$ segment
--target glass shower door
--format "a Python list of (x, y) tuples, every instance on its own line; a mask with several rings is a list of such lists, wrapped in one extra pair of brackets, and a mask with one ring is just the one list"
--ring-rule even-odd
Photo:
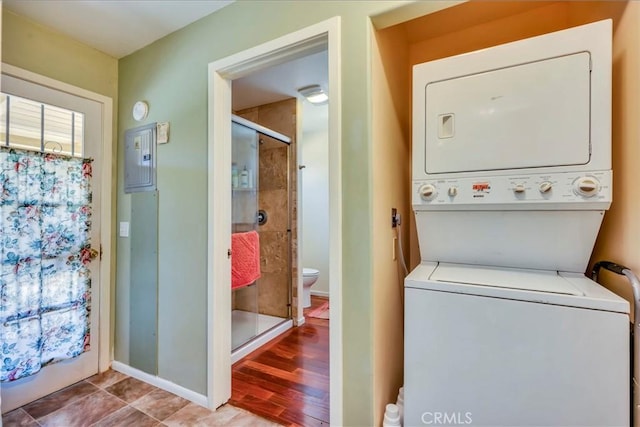
[[(258, 140), (256, 131), (240, 124), (232, 122), (232, 233), (240, 233), (252, 231), (256, 231), (258, 227), (257, 219), (258, 207), (258, 181), (256, 172), (258, 164)], [(237, 288), (232, 291), (232, 349), (234, 350), (251, 340), (258, 335), (258, 288), (257, 281), (249, 285)]]

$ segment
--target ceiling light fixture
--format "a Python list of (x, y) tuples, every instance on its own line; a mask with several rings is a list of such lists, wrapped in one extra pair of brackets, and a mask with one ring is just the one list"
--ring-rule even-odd
[(315, 104), (325, 104), (328, 100), (328, 95), (325, 93), (320, 85), (309, 85), (311, 86), (306, 86), (298, 89), (298, 92), (307, 99), (310, 103)]

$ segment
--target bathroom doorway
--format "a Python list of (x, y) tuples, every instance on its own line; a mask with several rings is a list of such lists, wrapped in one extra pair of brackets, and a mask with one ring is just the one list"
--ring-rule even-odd
[[(231, 86), (238, 79), (257, 72), (323, 51), (328, 51), (328, 67), (331, 85), (327, 88), (331, 100), (328, 107), (329, 123), (329, 185), (331, 197), (328, 202), (329, 216), (329, 229), (328, 236), (330, 251), (329, 270), (326, 274), (330, 284), (330, 294), (339, 296), (341, 283), (340, 207), (341, 203), (340, 146), (339, 34), (339, 19), (332, 19), (214, 63), (210, 64), (210, 169), (210, 201), (230, 200), (232, 179), (230, 148), (224, 143), (229, 141), (230, 130), (231, 102), (234, 97)], [(230, 222), (230, 215), (210, 209), (212, 229), (210, 236), (212, 260), (210, 268), (210, 324), (212, 332), (209, 347), (210, 360), (209, 393), (210, 406), (214, 407), (226, 401), (230, 394), (231, 379), (225, 368), (230, 368), (230, 358), (225, 354), (224, 347), (232, 343), (225, 344), (225, 331), (231, 324), (231, 311), (227, 251), (230, 242), (221, 233)], [(339, 298), (334, 298), (331, 305), (330, 330), (330, 377), (331, 423), (341, 424), (342, 392), (342, 375), (341, 310)], [(302, 274), (298, 274), (292, 289), (295, 293), (292, 303), (297, 310), (296, 321), (304, 322), (302, 302)], [(302, 272), (302, 261), (297, 261), (297, 268)], [(297, 186), (294, 191), (299, 192), (301, 187)], [(258, 89), (253, 95), (260, 94)], [(229, 295), (228, 303), (225, 295)]]

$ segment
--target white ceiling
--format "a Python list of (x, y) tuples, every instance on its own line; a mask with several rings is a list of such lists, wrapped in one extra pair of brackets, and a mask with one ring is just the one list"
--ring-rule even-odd
[[(248, 76), (232, 81), (232, 107), (234, 111), (275, 102), (289, 98), (296, 97), (304, 99), (296, 90), (302, 87), (318, 83), (328, 94), (328, 50), (317, 53), (262, 70)], [(302, 127), (303, 132), (317, 132), (328, 128), (328, 110), (327, 105), (315, 106), (304, 100), (303, 108)]]
[(248, 76), (233, 81), (232, 90), (232, 109), (238, 110), (298, 96), (297, 89), (308, 85), (319, 84), (327, 93), (328, 89), (328, 53), (326, 50), (262, 70)]
[(69, 36), (116, 58), (121, 58), (181, 28), (230, 4), (233, 0), (50, 0), (3, 0), (3, 7)]
[[(230, 4), (232, 0), (3, 0), (3, 7), (110, 55), (116, 58), (124, 57), (181, 28)], [(328, 55), (326, 50), (260, 71), (246, 77), (233, 81), (233, 110), (239, 110), (298, 96), (297, 89), (312, 84), (318, 84), (328, 91)], [(328, 108), (306, 108), (303, 126), (309, 130), (326, 127)]]

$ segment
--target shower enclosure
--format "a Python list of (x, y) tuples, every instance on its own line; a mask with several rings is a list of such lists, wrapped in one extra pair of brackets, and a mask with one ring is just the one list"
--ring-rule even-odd
[(291, 199), (289, 185), (289, 164), (290, 138), (238, 116), (232, 117), (232, 233), (255, 231), (259, 234), (261, 278), (248, 285), (232, 290), (232, 361), (234, 362), (266, 341), (292, 325), (291, 315)]

